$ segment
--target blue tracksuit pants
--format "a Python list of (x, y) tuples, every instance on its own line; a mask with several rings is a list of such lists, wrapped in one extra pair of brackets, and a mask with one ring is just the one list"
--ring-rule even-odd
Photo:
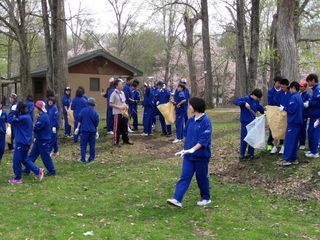
[(63, 111), (64, 125), (64, 131), (66, 136), (70, 136), (71, 134), (71, 126), (68, 121), (68, 116), (66, 111)]
[(318, 146), (320, 135), (320, 127), (314, 128), (314, 122), (318, 119), (313, 117), (311, 118), (310, 119), (308, 131), (308, 134), (309, 148), (312, 154), (317, 154), (318, 152)]
[(302, 128), (301, 126), (300, 136), (299, 145), (301, 146), (305, 146), (306, 140), (307, 123), (308, 119), (304, 119), (303, 124)]
[(176, 113), (176, 124), (175, 122), (176, 128), (176, 138), (180, 140), (182, 140), (184, 136), (184, 128), (185, 114), (183, 113)]
[(15, 138), (14, 133), (14, 129), (15, 128), (11, 127), (11, 143), (9, 144), (8, 142), (8, 148), (9, 150), (13, 150), (14, 148), (14, 136)]
[(57, 127), (57, 133), (53, 134), (55, 133), (52, 133), (52, 137), (50, 141), (50, 154), (52, 151), (52, 149), (54, 153), (57, 153), (58, 151), (58, 133), (59, 129)]
[(209, 159), (194, 160), (188, 160), (184, 159), (183, 162), (182, 169), (182, 173), (180, 179), (177, 183), (176, 185), (176, 189), (174, 195), (174, 199), (179, 200), (177, 201), (182, 202), (184, 196), (187, 191), (191, 181), (194, 174), (195, 172), (198, 186), (200, 190), (200, 195), (202, 199), (209, 200), (210, 198), (210, 188), (208, 170)]
[(5, 147), (5, 141), (6, 143), (5, 139), (6, 135), (1, 133), (0, 134), (0, 164), (4, 153)]
[(284, 152), (283, 157), (282, 159), (289, 162), (293, 162), (297, 160), (298, 158), (298, 154), (297, 154), (299, 146), (299, 143), (301, 128), (303, 126), (297, 125), (288, 124), (285, 137), (284, 146)]
[(95, 155), (96, 137), (96, 133), (86, 132), (82, 132), (80, 136), (80, 140), (81, 156), (81, 161), (85, 162), (86, 160), (86, 153), (87, 145), (89, 144), (90, 149), (89, 153), (90, 153), (89, 157), (88, 162), (92, 161), (95, 159)]
[(185, 124), (186, 126), (188, 119), (188, 109), (187, 107), (184, 118)]
[(28, 152), (30, 147), (31, 146), (18, 143), (16, 143), (13, 156), (13, 170), (15, 175), (15, 179), (18, 180), (22, 179), (21, 178), (22, 172), (22, 164), (25, 165), (28, 170), (29, 173), (30, 171), (31, 170), (36, 175), (40, 174), (39, 173), (39, 168), (32, 162), (28, 160)]
[(144, 133), (149, 134), (153, 133), (152, 132), (152, 127), (154, 115), (153, 112), (153, 108), (149, 107), (145, 107), (144, 110), (143, 121)]
[(114, 117), (112, 111), (112, 107), (108, 107), (107, 110), (107, 131), (109, 132), (113, 131), (114, 119)]
[(248, 122), (242, 122), (241, 125), (241, 132), (240, 149), (240, 156), (245, 156), (245, 154), (248, 146), (248, 157), (249, 156), (253, 156), (254, 154), (254, 148), (252, 148), (249, 144), (249, 147), (247, 143), (247, 142), (244, 141), (244, 137), (245, 138), (247, 134), (247, 131), (246, 126), (250, 123)]
[(138, 115), (137, 110), (138, 112), (137, 107), (137, 105), (133, 105), (131, 108), (131, 115), (130, 113), (132, 120), (133, 118), (133, 128), (134, 130), (138, 130)]
[[(36, 140), (33, 145), (32, 149), (28, 157), (27, 161), (30, 161), (34, 163), (39, 156), (39, 154), (41, 158), (44, 165), (50, 174), (55, 175), (56, 172), (55, 169), (52, 159), (50, 156), (50, 148), (51, 150), (50, 140), (40, 140), (42, 141)], [(27, 166), (25, 172), (30, 172), (30, 170)]]

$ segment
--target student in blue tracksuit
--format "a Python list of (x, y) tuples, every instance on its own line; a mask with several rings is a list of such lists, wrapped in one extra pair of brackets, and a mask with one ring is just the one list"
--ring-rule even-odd
[[(255, 116), (256, 112), (264, 113), (264, 109), (262, 105), (260, 105), (259, 101), (261, 100), (262, 96), (262, 91), (259, 89), (254, 89), (251, 94), (242, 98), (236, 99), (234, 102), (234, 104), (240, 107), (241, 113), (240, 111), (241, 132), (240, 153), (240, 158), (239, 156), (240, 161), (244, 159), (249, 159), (253, 158), (254, 154), (254, 148), (253, 148), (247, 144), (244, 140), (247, 134), (247, 131), (246, 126), (255, 119)], [(248, 145), (248, 151), (247, 155), (245, 155), (247, 148)]]
[(178, 86), (177, 91), (178, 89), (178, 94), (175, 95), (173, 101), (174, 106), (175, 104), (176, 118), (176, 124), (175, 122), (176, 128), (176, 138), (173, 142), (173, 143), (177, 143), (182, 141), (183, 139), (184, 124), (185, 114), (186, 108), (185, 110), (185, 105), (187, 101), (184, 93), (185, 85), (181, 83), (179, 83)]
[(5, 148), (6, 128), (7, 118), (7, 114), (5, 110), (4, 110), (2, 105), (0, 102), (0, 165), (1, 163), (2, 157), (4, 153)]
[(138, 91), (139, 81), (135, 79), (132, 85), (132, 96), (133, 102), (131, 103), (131, 107), (128, 108), (131, 109), (131, 114), (130, 112), (131, 117), (133, 120), (133, 129), (134, 131), (138, 131), (138, 104), (140, 103), (141, 95), (139, 89)]
[[(98, 135), (97, 129), (99, 122), (99, 117), (98, 113), (94, 110), (94, 106), (96, 105), (96, 100), (93, 98), (89, 98), (87, 103), (88, 105), (86, 108), (82, 109), (79, 115), (79, 120), (77, 129), (75, 130), (75, 134), (79, 134), (80, 132), (80, 145), (81, 151), (80, 149), (81, 157), (80, 162), (84, 163), (87, 162), (91, 162), (95, 160), (95, 151), (96, 139), (100, 138), (99, 137), (99, 133)], [(86, 161), (86, 151), (87, 147), (88, 143), (90, 147), (90, 153), (88, 161)]]
[(290, 85), (290, 92), (291, 94), (288, 103), (287, 107), (279, 107), (279, 111), (287, 111), (287, 129), (286, 131), (284, 153), (282, 159), (278, 165), (287, 166), (294, 164), (298, 158), (297, 154), (299, 146), (299, 141), (301, 129), (303, 125), (303, 111), (304, 107), (302, 99), (299, 90), (300, 87), (298, 82), (292, 82)]
[(9, 183), (14, 184), (22, 184), (22, 164), (26, 166), (26, 168), (34, 172), (34, 174), (39, 176), (39, 180), (42, 181), (44, 176), (44, 172), (42, 168), (38, 168), (34, 163), (27, 158), (28, 153), (30, 146), (32, 142), (32, 130), (33, 124), (26, 104), (20, 101), (18, 104), (12, 107), (8, 117), (8, 121), (15, 129), (16, 136), (15, 141), (15, 147), (13, 157), (13, 170), (16, 177), (9, 179)]
[[(161, 104), (165, 104), (169, 102), (170, 101), (170, 97), (171, 95), (170, 90), (167, 89), (163, 81), (158, 81), (157, 84), (158, 89), (157, 94), (155, 97), (155, 98), (157, 105)], [(162, 134), (166, 136), (170, 136), (172, 134), (171, 125), (167, 125), (163, 116), (157, 108), (157, 110), (162, 129)]]
[(32, 95), (28, 95), (26, 99), (25, 103), (27, 106), (29, 113), (33, 122), (34, 119), (34, 104), (33, 97)]
[(197, 182), (200, 192), (201, 200), (197, 202), (197, 206), (203, 206), (211, 203), (210, 190), (208, 166), (211, 156), (211, 147), (212, 127), (210, 119), (205, 113), (205, 103), (203, 99), (194, 97), (190, 99), (189, 107), (194, 116), (188, 120), (185, 131), (185, 138), (184, 149), (176, 154), (177, 155), (183, 156), (182, 173), (180, 179), (177, 183), (173, 199), (168, 199), (166, 202), (176, 207), (182, 207), (182, 201), (195, 172)]
[(55, 97), (55, 94), (53, 90), (51, 89), (47, 89), (46, 94), (46, 99), (44, 100), (46, 109), (48, 108), (48, 99), (51, 97)]
[[(274, 84), (268, 91), (268, 105), (271, 106), (276, 106), (277, 104), (274, 100), (275, 95), (281, 90), (281, 85), (280, 85), (282, 78), (283, 77), (277, 76), (274, 79)], [(271, 130), (269, 128), (269, 136), (267, 142), (268, 145), (267, 148), (268, 151), (271, 151), (273, 147), (273, 142), (274, 140), (272, 136)]]
[(113, 93), (115, 89), (114, 84), (114, 78), (110, 78), (109, 80), (109, 84), (110, 84), (106, 91), (103, 95), (106, 99), (107, 106), (106, 117), (107, 134), (111, 135), (115, 134), (113, 132), (114, 119), (112, 111), (112, 107), (110, 105), (110, 97), (112, 93)]
[(318, 83), (318, 76), (315, 74), (309, 74), (305, 81), (307, 81), (309, 86), (312, 90), (312, 94), (311, 95), (310, 100), (304, 103), (305, 108), (308, 109), (309, 114), (310, 116), (310, 120), (309, 124), (308, 133), (309, 149), (311, 151), (306, 153), (306, 157), (311, 158), (319, 158), (318, 145), (320, 137), (320, 128), (318, 127), (314, 127), (314, 123), (320, 118), (320, 86)]
[(55, 103), (55, 98), (53, 97), (49, 97), (48, 100), (48, 104), (47, 111), (50, 123), (51, 134), (50, 149), (51, 156), (57, 156), (59, 155), (58, 142), (58, 134), (60, 125), (59, 121), (60, 115), (59, 111)]
[[(87, 107), (87, 99), (84, 95), (84, 91), (83, 87), (78, 87), (75, 97), (72, 102), (71, 107), (72, 111), (73, 109), (74, 123), (74, 130), (77, 128), (79, 120), (79, 114), (83, 108)], [(78, 141), (78, 135), (74, 135), (74, 143), (77, 143)]]
[(128, 132), (132, 132), (131, 128), (130, 127), (130, 123), (129, 119), (132, 117), (130, 115), (131, 111), (130, 107), (132, 106), (131, 103), (133, 103), (132, 92), (132, 87), (131, 87), (134, 80), (133, 81), (133, 77), (129, 76), (127, 79), (127, 81), (123, 88), (123, 91), (125, 95), (126, 99), (126, 103), (129, 108), (128, 110), (129, 116), (128, 120), (127, 118)]
[[(184, 84), (185, 88), (184, 90), (184, 94), (186, 99), (186, 104), (184, 105), (185, 109), (185, 115), (184, 120), (185, 118), (185, 125), (188, 119), (188, 105), (190, 97), (190, 92), (188, 88), (187, 87), (187, 83), (186, 79), (180, 79), (179, 84)], [(174, 94), (174, 98), (176, 98), (179, 93), (178, 89), (176, 89)]]
[[(306, 137), (307, 124), (309, 116), (309, 112), (307, 108), (304, 108), (303, 115), (303, 125), (301, 128), (300, 139), (299, 141), (300, 149), (303, 150), (305, 149)], [(310, 99), (310, 95), (307, 90), (307, 82), (304, 80), (299, 83), (300, 87), (300, 93), (303, 103), (308, 102)]]
[(68, 121), (68, 115), (67, 111), (68, 111), (70, 107), (72, 102), (71, 95), (71, 89), (70, 87), (66, 87), (64, 90), (64, 94), (61, 100), (62, 108), (63, 117), (64, 121), (64, 129), (65, 137), (70, 138), (71, 136), (71, 126)]
[(151, 94), (153, 97), (154, 98), (154, 102), (152, 114), (152, 126), (155, 126), (156, 122), (156, 117), (158, 114), (155, 96), (156, 96), (158, 91), (157, 84), (158, 80), (157, 79), (154, 83), (154, 86), (151, 86)]
[[(31, 151), (27, 159), (27, 161), (35, 162), (39, 155), (40, 155), (43, 163), (48, 171), (47, 176), (55, 176), (56, 172), (51, 156), (50, 157), (51, 145), (52, 129), (50, 125), (49, 117), (46, 109), (44, 101), (37, 101), (35, 105), (36, 114), (38, 117), (34, 126), (34, 136), (35, 140)], [(27, 173), (29, 172), (29, 168), (26, 168), (25, 172)]]
[[(289, 86), (289, 80), (287, 79), (282, 79), (280, 83), (281, 89), (281, 91), (277, 92), (274, 97), (274, 102), (276, 106), (281, 107), (287, 107), (289, 98), (291, 94), (290, 95)], [(271, 151), (269, 152), (272, 154), (278, 153), (277, 142), (274, 142), (274, 145)], [(281, 154), (283, 154), (284, 150), (283, 140), (280, 140), (279, 145), (280, 143), (281, 148), (279, 152)]]
[[(12, 107), (16, 108), (17, 100), (17, 95), (15, 93), (11, 93), (10, 97), (9, 98), (10, 105), (9, 106), (10, 112), (12, 108)], [(10, 145), (8, 142), (8, 149), (9, 151), (13, 151), (14, 147), (15, 131), (14, 127), (15, 126), (11, 127), (11, 141)]]
[(143, 125), (144, 129), (142, 135), (143, 136), (150, 136), (152, 133), (152, 128), (154, 111), (154, 107), (155, 103), (154, 100), (154, 96), (152, 93), (150, 85), (147, 83), (144, 84), (145, 90), (143, 104), (144, 108), (143, 119)]

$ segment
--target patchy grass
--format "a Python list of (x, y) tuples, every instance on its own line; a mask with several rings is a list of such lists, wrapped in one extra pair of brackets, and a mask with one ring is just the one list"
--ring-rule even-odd
[[(102, 136), (97, 145), (97, 161), (86, 165), (76, 162), (79, 158), (79, 146), (71, 144), (71, 140), (61, 139), (61, 154), (55, 161), (58, 173), (57, 177), (48, 177), (40, 184), (34, 176), (24, 176), (24, 184), (20, 186), (9, 186), (6, 181), (12, 173), (11, 164), (12, 154), (6, 154), (0, 169), (1, 208), (0, 213), (0, 239), (213, 239), (320, 239), (320, 222), (319, 218), (320, 204), (311, 193), (319, 189), (318, 178), (315, 173), (319, 167), (318, 160), (289, 168), (280, 168), (274, 164), (278, 157), (269, 155), (263, 151), (258, 152), (259, 159), (246, 163), (238, 163), (239, 127), (238, 116), (235, 112), (215, 110), (208, 113), (212, 116), (214, 129), (213, 144), (213, 157), (210, 168), (211, 172), (212, 205), (202, 208), (196, 206), (199, 194), (194, 180), (184, 201), (182, 209), (175, 209), (167, 206), (166, 199), (171, 197), (181, 170), (181, 159), (173, 157), (173, 153), (181, 149), (183, 145), (172, 145), (169, 139), (158, 135), (148, 138), (132, 135), (131, 139), (135, 142), (134, 146), (123, 147), (119, 150), (112, 147), (112, 136), (105, 136), (100, 129)], [(302, 195), (296, 193), (293, 189), (300, 189), (292, 183), (303, 183), (307, 186), (313, 186)], [(88, 231), (93, 231), (95, 236), (87, 237), (82, 235)], [(41, 165), (41, 159), (36, 161)]]

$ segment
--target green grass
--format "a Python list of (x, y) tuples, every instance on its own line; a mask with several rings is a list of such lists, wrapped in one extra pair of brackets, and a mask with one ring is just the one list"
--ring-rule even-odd
[[(12, 175), (11, 162), (12, 154), (6, 154), (0, 169), (0, 239), (229, 239), (320, 239), (320, 203), (314, 200), (301, 201), (295, 198), (277, 194), (267, 194), (264, 188), (228, 181), (213, 174), (210, 180), (213, 204), (204, 208), (195, 206), (199, 196), (195, 180), (193, 181), (183, 203), (183, 209), (177, 209), (167, 206), (166, 199), (172, 196), (176, 182), (181, 172), (181, 159), (173, 157), (173, 153), (182, 147), (170, 144), (167, 138), (156, 135), (149, 140), (136, 136), (131, 137), (136, 145), (123, 148), (118, 152), (111, 147), (112, 137), (101, 134), (102, 138), (98, 141), (96, 162), (83, 165), (77, 162), (79, 155), (79, 147), (62, 140), (59, 158), (55, 159), (58, 176), (48, 177), (41, 183), (33, 176), (24, 176), (24, 184), (20, 186), (10, 186), (6, 181)], [(214, 126), (214, 148), (219, 147), (237, 146), (238, 142), (232, 143), (229, 141), (238, 141), (238, 125), (236, 115), (211, 112)], [(273, 172), (273, 180), (281, 179), (282, 171), (270, 163), (276, 160), (272, 158), (269, 163), (263, 160), (268, 156), (261, 152), (260, 159), (244, 167), (266, 174)], [(308, 171), (297, 167), (282, 178), (309, 175)], [(232, 149), (231, 163), (235, 164), (237, 149)], [(93, 231), (95, 235), (90, 237), (82, 236), (86, 231)], [(212, 168), (215, 169), (216, 160), (214, 156)], [(41, 159), (36, 161), (41, 165)], [(214, 155), (218, 152), (214, 150)]]

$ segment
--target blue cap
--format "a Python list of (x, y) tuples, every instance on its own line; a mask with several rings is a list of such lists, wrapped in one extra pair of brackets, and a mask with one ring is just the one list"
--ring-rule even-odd
[(97, 105), (96, 104), (96, 100), (93, 98), (88, 98), (87, 104), (93, 106)]

